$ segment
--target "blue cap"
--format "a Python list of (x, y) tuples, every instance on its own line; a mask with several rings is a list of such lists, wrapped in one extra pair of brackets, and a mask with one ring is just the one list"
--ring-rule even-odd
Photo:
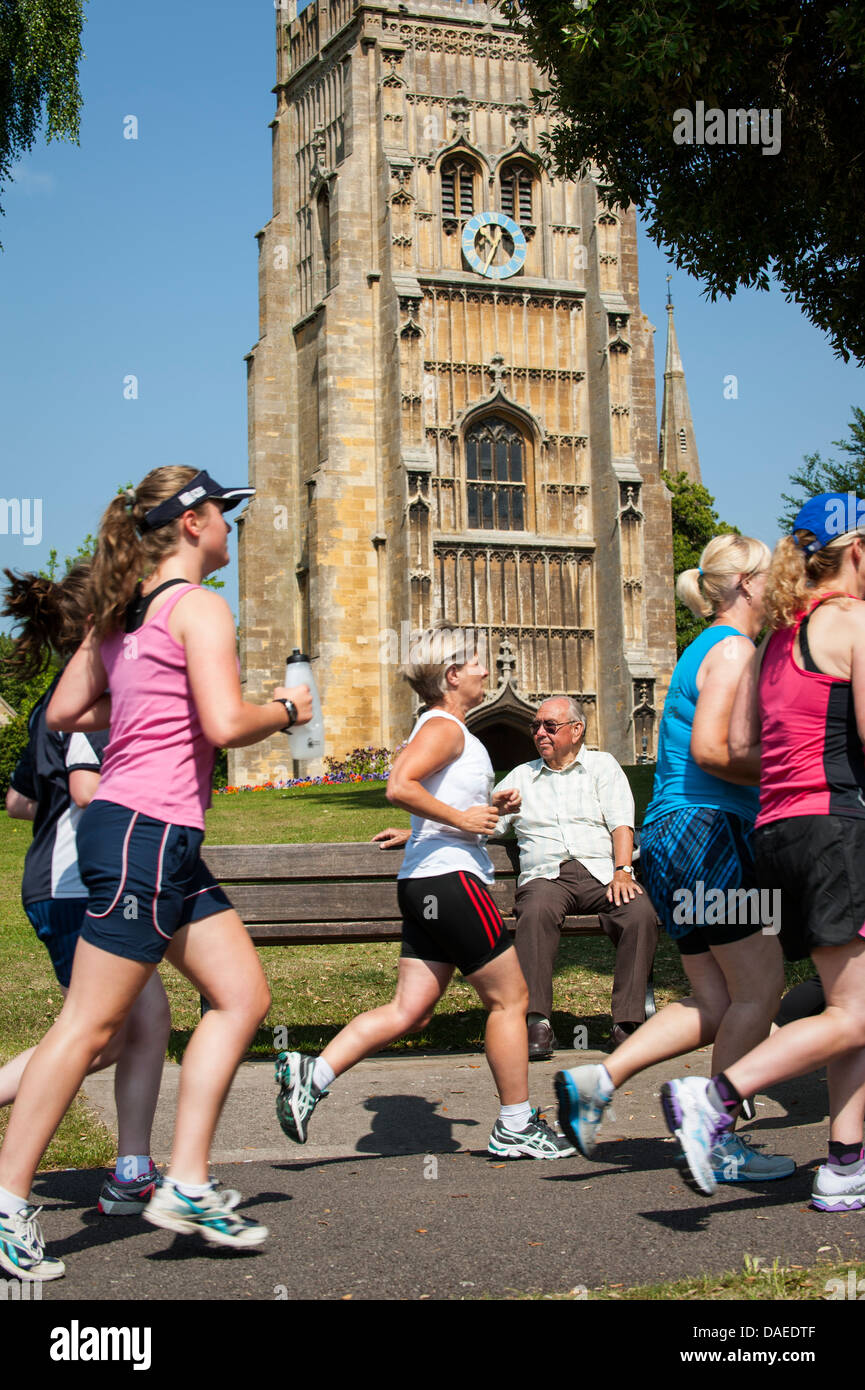
[(814, 534), (816, 540), (800, 546), (808, 556), (825, 547), (830, 541), (857, 529), (859, 525), (865, 525), (865, 500), (857, 498), (854, 492), (842, 493), (824, 493), (811, 498), (799, 511), (793, 523), (793, 531), (806, 530)]

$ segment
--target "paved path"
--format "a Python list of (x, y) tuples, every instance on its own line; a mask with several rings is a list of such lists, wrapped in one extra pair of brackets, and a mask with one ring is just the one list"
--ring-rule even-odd
[[(802, 1166), (791, 1180), (745, 1189), (727, 1187), (710, 1200), (689, 1189), (671, 1165), (671, 1149), (658, 1102), (659, 1083), (670, 1076), (708, 1072), (708, 1051), (651, 1069), (618, 1095), (595, 1161), (495, 1163), (483, 1153), (498, 1106), (483, 1056), (466, 1054), (371, 1059), (340, 1080), (315, 1113), (307, 1146), (295, 1146), (283, 1137), (275, 1117), (272, 1063), (242, 1065), (218, 1131), (213, 1162), (220, 1181), (245, 1193), (243, 1208), (270, 1227), (271, 1238), (258, 1252), (216, 1252), (191, 1238), (170, 1236), (135, 1218), (104, 1218), (93, 1207), (102, 1174), (82, 1171), (44, 1173), (35, 1182), (49, 1249), (67, 1261), (67, 1278), (44, 1288), (44, 1300), (117, 1299), (433, 1298), (501, 1296), (510, 1290), (564, 1292), (579, 1286), (626, 1285), (740, 1268), (745, 1254), (805, 1266), (820, 1258), (861, 1258), (862, 1215), (827, 1216), (808, 1209), (811, 1174), (826, 1145), (825, 1086), (820, 1075), (780, 1086), (761, 1099), (754, 1128), (772, 1148), (792, 1154)], [(179, 1068), (168, 1063), (156, 1122), (154, 1156), (168, 1157)], [(562, 1052), (554, 1062), (531, 1066), (532, 1099), (554, 1110), (554, 1070), (576, 1059)], [(108, 1072), (85, 1083), (89, 1099), (113, 1127), (111, 1078)], [(600, 1060), (603, 1054), (587, 1053), (580, 1060)]]

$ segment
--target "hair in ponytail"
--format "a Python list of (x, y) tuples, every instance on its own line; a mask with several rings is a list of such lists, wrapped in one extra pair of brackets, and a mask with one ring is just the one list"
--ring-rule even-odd
[(42, 672), (55, 652), (65, 663), (84, 638), (88, 620), (88, 604), (91, 561), (83, 560), (73, 564), (64, 578), (56, 582), (37, 574), (16, 575), (7, 568), (4, 573), (9, 582), (2, 610), (4, 616), (10, 617), (23, 629), (16, 638), (14, 651), (9, 660), (11, 668), (24, 679), (29, 679)]
[(699, 569), (689, 569), (679, 575), (676, 585), (676, 595), (694, 615), (706, 620), (715, 616), (719, 609), (734, 601), (739, 576), (753, 574), (768, 567), (771, 557), (769, 549), (762, 541), (735, 534), (725, 534), (712, 539), (701, 553)]
[(860, 527), (833, 539), (820, 549), (809, 555), (801, 548), (817, 539), (809, 530), (797, 530), (793, 536), (783, 537), (775, 546), (764, 597), (765, 613), (768, 624), (774, 630), (790, 627), (806, 608), (815, 588), (838, 574), (843, 558), (843, 553), (857, 536), (865, 540), (865, 527)]
[(162, 559), (176, 551), (179, 538), (179, 519), (152, 531), (141, 532), (140, 527), (148, 511), (175, 494), (196, 475), (198, 470), (184, 466), (166, 466), (151, 471), (135, 489), (130, 489), (114, 498), (101, 519), (91, 581), (91, 606), (95, 631), (100, 638), (121, 627), (126, 608), (134, 593), (137, 582), (147, 576)]

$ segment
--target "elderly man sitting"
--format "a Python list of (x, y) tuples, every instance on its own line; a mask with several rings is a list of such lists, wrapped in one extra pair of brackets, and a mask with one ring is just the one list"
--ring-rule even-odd
[(617, 949), (612, 995), (613, 1045), (617, 1045), (644, 1020), (646, 987), (658, 939), (658, 920), (650, 899), (634, 881), (632, 868), (634, 801), (625, 773), (610, 754), (584, 749), (585, 719), (579, 703), (564, 696), (545, 700), (530, 727), (540, 757), (517, 767), (498, 784), (497, 790), (514, 789), (521, 794), (520, 811), (499, 819), (497, 834), (513, 824), (519, 846), (521, 868), (515, 902), (517, 954), (529, 988), (529, 1059), (539, 1060), (551, 1056), (557, 1043), (551, 1025), (553, 969), (564, 919), (569, 914), (598, 914), (602, 927)]

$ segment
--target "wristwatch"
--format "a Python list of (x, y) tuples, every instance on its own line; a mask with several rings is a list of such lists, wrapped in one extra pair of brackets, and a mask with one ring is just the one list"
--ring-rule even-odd
[(288, 715), (288, 722), (285, 727), (286, 731), (291, 728), (297, 720), (298, 715), (297, 708), (291, 700), (284, 698), (274, 697), (274, 702), (281, 703), (285, 708)]
[(616, 872), (623, 871), (633, 876), (634, 874), (634, 870), (632, 865), (621, 865), (619, 866), (615, 866), (614, 871)]

